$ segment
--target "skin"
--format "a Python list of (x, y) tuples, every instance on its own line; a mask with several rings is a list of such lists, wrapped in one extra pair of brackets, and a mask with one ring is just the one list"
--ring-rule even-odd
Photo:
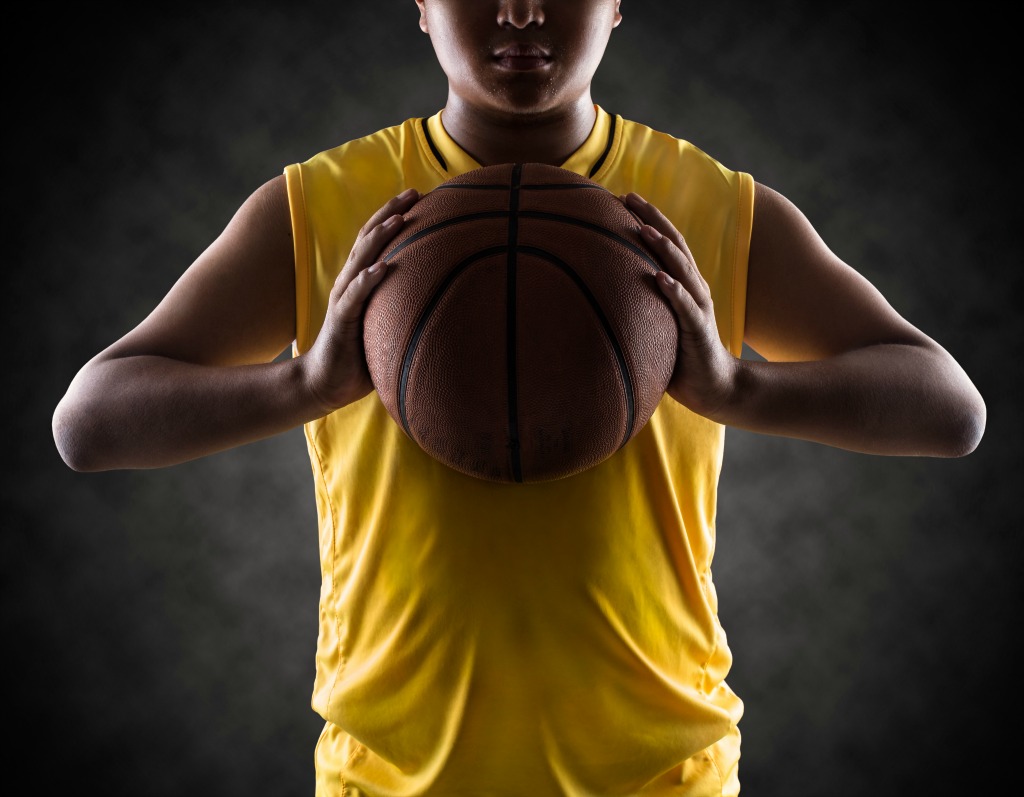
[[(413, 189), (389, 201), (365, 223), (333, 289), (323, 329), (309, 351), (298, 357), (274, 361), (295, 339), (294, 265), (289, 211), (283, 175), (262, 185), (245, 201), (219, 237), (191, 265), (151, 314), (137, 327), (90, 360), (77, 374), (53, 415), (53, 437), (67, 465), (81, 471), (159, 467), (179, 463), (286, 431), (367, 395), (372, 389), (362, 348), (362, 312), (369, 294), (388, 274), (379, 257), (420, 195)], [(768, 361), (740, 360), (727, 351), (718, 337), (711, 297), (683, 237), (657, 209), (633, 193), (621, 199), (645, 222), (643, 232), (665, 266), (657, 281), (679, 319), (680, 350), (668, 394), (692, 410), (724, 424), (761, 433), (788, 436), (867, 453), (950, 457), (967, 455), (977, 447), (985, 428), (986, 406), (974, 385), (947, 351), (900, 316), (869, 282), (832, 252), (795, 205), (773, 189), (757, 183), (749, 265), (745, 342)], [(450, 135), (481, 164), (530, 161), (559, 164), (585, 140), (596, 118), (589, 88), (611, 34), (622, 18), (618, 0), (416, 0), (422, 30), (429, 35), (450, 86), (442, 120)]]
[[(426, 2), (415, 0), (420, 12), (420, 29), (430, 35), (439, 63), (449, 79), (449, 90), (443, 116), (446, 131), (481, 164), (530, 161), (560, 165), (585, 141), (597, 119), (590, 91), (591, 82), (603, 56), (612, 31), (621, 21), (617, 3), (588, 0), (560, 0), (556, 13), (545, 14), (543, 2)], [(520, 64), (506, 64), (500, 56), (521, 53)], [(530, 52), (543, 54), (538, 65), (530, 64)]]

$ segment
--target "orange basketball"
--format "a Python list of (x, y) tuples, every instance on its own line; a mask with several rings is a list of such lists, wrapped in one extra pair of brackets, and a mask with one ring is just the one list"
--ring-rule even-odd
[(406, 215), (406, 225), (384, 254), (390, 272), (368, 300), (364, 321), (364, 344), (370, 375), (384, 406), (409, 437), (431, 456), (462, 473), (497, 482), (535, 482), (571, 476), (597, 465), (628, 443), (648, 422), (665, 391), (675, 365), (678, 331), (675, 317), (652, 277), (661, 268), (639, 236), (640, 222), (612, 193), (593, 181), (557, 167), (527, 162), (484, 167), (451, 179), (423, 196)]

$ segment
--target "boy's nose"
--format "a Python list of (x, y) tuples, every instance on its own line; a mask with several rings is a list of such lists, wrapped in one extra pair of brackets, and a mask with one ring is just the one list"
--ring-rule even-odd
[(498, 24), (502, 26), (510, 26), (519, 29), (523, 29), (532, 24), (539, 27), (544, 23), (543, 0), (500, 0), (497, 19)]

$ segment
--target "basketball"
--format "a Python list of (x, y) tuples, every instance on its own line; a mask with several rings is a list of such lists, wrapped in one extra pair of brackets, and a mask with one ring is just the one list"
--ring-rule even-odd
[(676, 317), (652, 277), (661, 268), (639, 235), (641, 223), (611, 192), (593, 181), (555, 166), (528, 163), (488, 166), (455, 177), (422, 196), (407, 214), (404, 228), (383, 254), (390, 271), (366, 303), (363, 334), (368, 371), (383, 405), (405, 434), (435, 459), (464, 474), (495, 482), (540, 482), (572, 476), (603, 462), (626, 444), (646, 425), (666, 390), (675, 365), (678, 336)]

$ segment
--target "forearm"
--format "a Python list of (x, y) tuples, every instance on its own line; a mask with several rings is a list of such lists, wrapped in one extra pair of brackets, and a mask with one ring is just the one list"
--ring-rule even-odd
[(738, 361), (730, 397), (712, 415), (723, 424), (756, 432), (800, 438), (869, 454), (953, 457), (970, 453), (978, 444), (985, 426), (985, 406), (981, 396), (957, 363), (939, 347), (891, 344), (871, 346), (815, 362), (782, 362)]
[(134, 356), (91, 363), (78, 374), (53, 415), (53, 434), (63, 460), (75, 470), (88, 471), (161, 467), (176, 464), (278, 434), (320, 416), (327, 412), (304, 385), (302, 366), (298, 360), (229, 367), (200, 366), (154, 356)]

